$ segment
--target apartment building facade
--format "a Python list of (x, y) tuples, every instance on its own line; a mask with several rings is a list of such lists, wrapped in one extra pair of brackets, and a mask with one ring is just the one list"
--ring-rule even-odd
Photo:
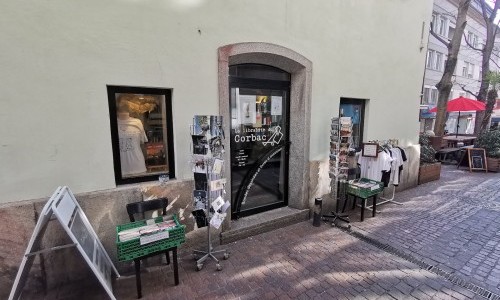
[[(473, 0), (468, 12), (467, 23), (461, 43), (458, 59), (453, 78), (453, 87), (449, 99), (453, 99), (461, 96), (474, 99), (479, 90), (482, 76), (482, 56), (480, 51), (473, 48), (483, 48), (486, 38), (486, 29), (479, 0)], [(434, 36), (430, 35), (428, 45), (421, 101), (421, 121), (420, 131), (422, 132), (433, 129), (435, 114), (427, 113), (428, 109), (437, 105), (438, 93), (436, 85), (440, 80), (443, 73), (448, 51), (447, 47)], [(433, 6), (432, 21), (433, 31), (446, 40), (451, 40), (455, 32), (458, 0), (435, 0)], [(451, 133), (455, 133), (457, 129), (457, 122), (459, 122), (458, 133), (465, 134), (474, 132), (475, 112), (464, 112), (458, 117), (458, 113), (450, 113), (446, 125), (446, 130)], [(498, 70), (498, 49), (495, 48), (490, 65), (490, 70)], [(488, 15), (492, 12), (489, 8)]]

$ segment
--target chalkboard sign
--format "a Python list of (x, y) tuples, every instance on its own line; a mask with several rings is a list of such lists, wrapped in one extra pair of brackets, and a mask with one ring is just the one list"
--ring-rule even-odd
[(469, 148), (468, 150), (469, 166), (470, 171), (477, 170), (483, 170), (487, 172), (487, 165), (486, 154), (485, 149), (481, 148)]

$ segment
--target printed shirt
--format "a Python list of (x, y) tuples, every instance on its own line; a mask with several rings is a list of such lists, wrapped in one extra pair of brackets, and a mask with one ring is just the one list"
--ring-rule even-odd
[(146, 171), (145, 159), (140, 145), (148, 141), (142, 123), (139, 119), (129, 117), (124, 120), (118, 119), (118, 130), (119, 136), (120, 158), (122, 175), (128, 175), (141, 173), (145, 173)]
[(359, 154), (358, 163), (361, 169), (361, 178), (365, 178), (374, 180), (381, 181), (382, 177), (382, 171), (391, 171), (391, 164), (393, 160), (389, 154), (383, 151), (379, 153), (377, 158), (369, 157), (365, 157)]

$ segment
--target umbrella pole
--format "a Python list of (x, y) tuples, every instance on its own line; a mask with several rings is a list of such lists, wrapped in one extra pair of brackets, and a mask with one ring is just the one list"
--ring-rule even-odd
[(457, 122), (456, 135), (457, 138), (458, 136), (459, 125), (460, 117), (460, 113), (462, 112), (459, 111)]

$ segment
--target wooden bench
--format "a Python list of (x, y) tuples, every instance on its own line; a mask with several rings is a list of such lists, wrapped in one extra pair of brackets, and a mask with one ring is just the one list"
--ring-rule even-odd
[(453, 156), (453, 160), (457, 160), (458, 162), (458, 159), (457, 155), (460, 149), (461, 148), (445, 148), (438, 151), (437, 150), (438, 160), (441, 162), (451, 162), (451, 159), (450, 161), (449, 156)]

